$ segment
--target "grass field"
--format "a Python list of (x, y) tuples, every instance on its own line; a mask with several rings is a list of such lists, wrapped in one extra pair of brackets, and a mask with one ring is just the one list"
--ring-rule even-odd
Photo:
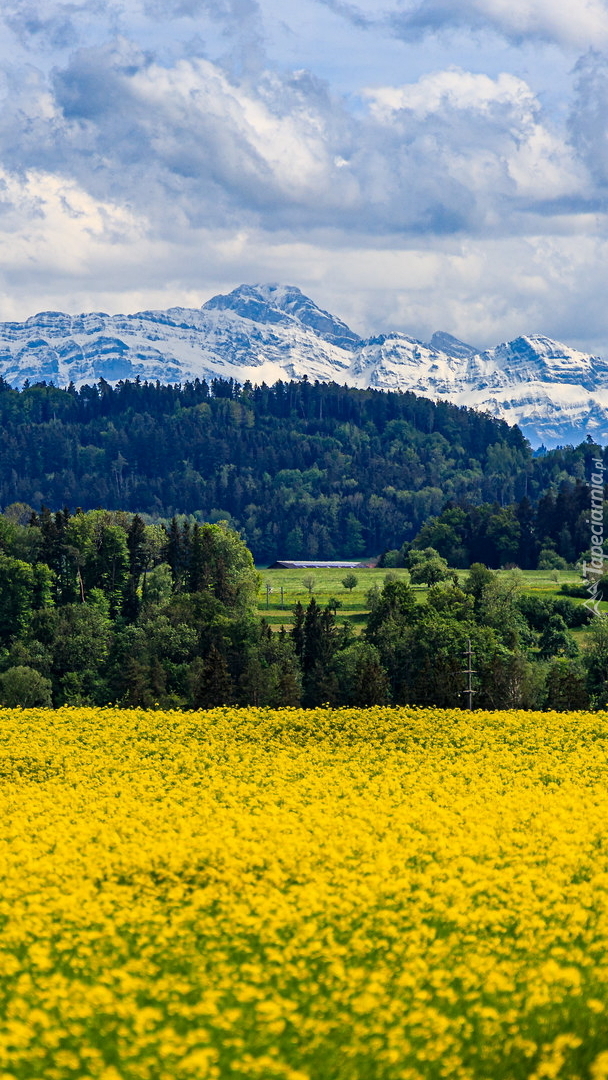
[(202, 713), (76, 709), (0, 712), (0, 1078), (13, 1080), (608, 1080), (608, 716), (604, 714), (461, 713), (419, 709), (219, 710)]
[[(353, 571), (359, 582), (352, 591), (343, 587), (342, 579), (352, 571), (327, 569), (310, 571), (294, 570), (260, 570), (263, 582), (259, 597), (258, 610), (272, 626), (291, 626), (293, 605), (300, 601), (304, 606), (308, 603), (311, 595), (323, 606), (332, 598), (339, 599), (341, 606), (338, 610), (339, 619), (347, 619), (353, 624), (363, 626), (369, 607), (366, 598), (367, 592), (375, 585), (381, 587), (387, 572), (409, 580), (409, 573), (404, 570), (386, 571), (366, 568)], [(315, 586), (312, 594), (302, 582), (309, 574), (315, 579)], [(272, 592), (267, 596), (266, 585), (271, 585)], [(419, 589), (421, 599), (425, 589)], [(281, 587), (284, 593), (281, 599)]]
[[(376, 585), (381, 588), (387, 573), (410, 580), (407, 570), (363, 569), (352, 570), (359, 582), (351, 592), (343, 587), (342, 580), (351, 571), (345, 570), (322, 569), (313, 571), (291, 570), (273, 570), (258, 568), (262, 578), (262, 587), (259, 595), (258, 610), (273, 628), (292, 626), (292, 607), (298, 600), (305, 606), (311, 595), (303, 582), (309, 574), (316, 580), (313, 594), (321, 605), (334, 597), (342, 603), (337, 613), (340, 620), (348, 620), (358, 631), (364, 627), (369, 607), (365, 595)], [(580, 576), (574, 571), (524, 571), (523, 576), (523, 587), (526, 592), (542, 595), (558, 595), (562, 583), (581, 583)], [(427, 591), (426, 586), (413, 586), (419, 601), (423, 604)], [(458, 575), (461, 581), (465, 580), (467, 571), (459, 570)], [(270, 585), (272, 591), (267, 596), (266, 585)], [(502, 575), (510, 571), (500, 571)]]

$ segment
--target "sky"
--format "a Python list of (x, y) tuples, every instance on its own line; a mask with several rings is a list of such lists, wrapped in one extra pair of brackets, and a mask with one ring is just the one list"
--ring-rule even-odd
[(246, 0), (3, 0), (0, 21), (0, 320), (22, 320), (41, 310), (128, 312), (179, 305), (194, 307), (243, 283), (292, 283), (365, 336), (398, 329), (423, 340), (442, 329), (482, 349), (526, 333), (542, 333), (589, 352), (608, 355), (608, 0)]

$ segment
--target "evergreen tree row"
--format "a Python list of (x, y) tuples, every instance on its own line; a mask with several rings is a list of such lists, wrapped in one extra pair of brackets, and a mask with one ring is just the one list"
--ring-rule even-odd
[(476, 506), (466, 502), (459, 504), (449, 501), (441, 513), (428, 519), (412, 542), (406, 540), (400, 549), (385, 552), (380, 563), (386, 567), (407, 566), (409, 551), (433, 547), (451, 566), (466, 567), (475, 562), (482, 562), (493, 568), (515, 565), (523, 569), (567, 569), (584, 557), (589, 557), (590, 543), (590, 487), (584, 480), (561, 479), (556, 490), (548, 490), (534, 505), (526, 496), (519, 502), (506, 506), (485, 503)]
[(126, 382), (113, 387), (106, 383), (64, 390), (43, 383), (16, 391), (0, 380), (0, 506), (23, 503), (37, 509), (41, 506), (122, 509), (167, 522), (174, 514), (185, 514), (200, 522), (226, 520), (242, 534), (259, 564), (281, 558), (336, 558), (375, 555), (411, 541), (430, 517), (439, 515), (447, 503), (462, 505), (496, 502), (501, 508), (528, 498), (533, 506), (550, 489), (557, 494), (561, 481), (585, 481), (594, 446), (586, 446), (534, 456), (518, 429), (475, 411), (402, 393), (362, 390), (303, 381), (256, 387), (220, 380), (196, 381), (179, 386)]

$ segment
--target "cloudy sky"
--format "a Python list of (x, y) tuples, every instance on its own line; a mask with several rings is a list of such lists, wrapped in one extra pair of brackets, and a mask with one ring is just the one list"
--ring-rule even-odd
[(590, 351), (608, 354), (608, 0), (146, 0), (2, 0), (0, 108), (0, 319), (20, 319), (42, 309), (125, 311), (182, 304), (194, 306), (241, 283), (277, 281), (296, 285), (364, 334), (397, 328), (424, 339), (440, 328), (482, 347), (523, 333), (540, 332)]

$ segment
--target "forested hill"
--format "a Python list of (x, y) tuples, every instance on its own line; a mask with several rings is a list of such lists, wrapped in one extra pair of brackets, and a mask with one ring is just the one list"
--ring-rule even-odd
[(551, 482), (585, 476), (585, 448), (534, 458), (519, 430), (484, 414), (404, 393), (352, 389), (303, 381), (256, 387), (218, 380), (209, 385), (199, 380), (180, 386), (123, 382), (114, 388), (104, 382), (77, 391), (41, 384), (18, 391), (0, 382), (0, 505), (22, 502), (34, 506), (124, 509), (167, 518), (177, 513), (194, 514), (200, 520), (226, 520), (241, 531), (259, 563), (283, 557), (333, 558), (375, 554), (411, 539), (429, 517), (439, 514), (447, 501), (509, 503), (526, 495), (534, 501)]

